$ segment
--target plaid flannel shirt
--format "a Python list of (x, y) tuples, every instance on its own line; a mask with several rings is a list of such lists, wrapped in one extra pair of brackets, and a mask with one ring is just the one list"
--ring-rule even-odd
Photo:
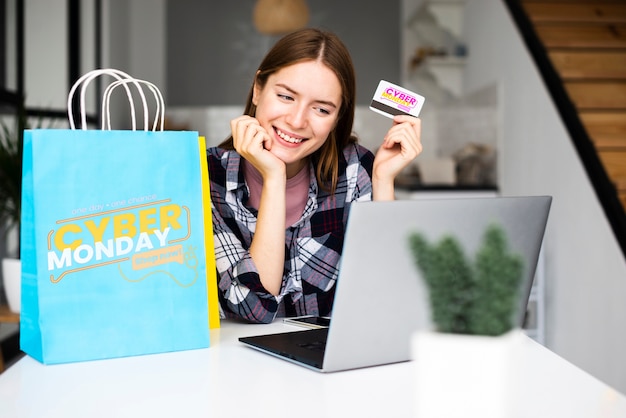
[(272, 295), (261, 284), (258, 272), (249, 252), (257, 221), (257, 210), (246, 205), (249, 193), (241, 168), (241, 157), (237, 152), (216, 148), (208, 148), (208, 161), (212, 208), (215, 252), (217, 269), (220, 305), (223, 316), (244, 318), (251, 322), (267, 323), (280, 316), (318, 315), (325, 316), (331, 313), (345, 229), (351, 202), (372, 200), (371, 176), (374, 156), (369, 150), (357, 144), (350, 144), (344, 150), (340, 160), (338, 184), (335, 193), (331, 194), (318, 188), (314, 168), (310, 166), (310, 181), (308, 201), (301, 219), (285, 230), (285, 258), (283, 279), (279, 296)]

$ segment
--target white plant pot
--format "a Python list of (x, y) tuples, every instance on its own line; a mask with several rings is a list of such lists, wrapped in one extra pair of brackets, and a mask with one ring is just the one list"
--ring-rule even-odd
[(522, 330), (516, 329), (501, 336), (495, 337), (438, 333), (434, 332), (418, 332), (412, 336), (412, 356), (415, 365), (416, 417), (425, 418), (443, 417), (447, 418), (466, 417), (496, 418), (515, 417), (518, 388), (518, 376), (524, 337)]
[(9, 308), (11, 312), (19, 314), (21, 307), (21, 259), (3, 258), (2, 263), (3, 285)]

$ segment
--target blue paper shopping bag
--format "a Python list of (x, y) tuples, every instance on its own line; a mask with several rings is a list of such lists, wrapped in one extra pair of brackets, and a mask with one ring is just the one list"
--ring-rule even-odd
[(148, 354), (209, 347), (207, 278), (206, 223), (202, 186), (206, 170), (200, 162), (206, 158), (204, 143), (197, 132), (41, 129), (25, 131), (24, 150), (21, 235), (22, 295), (20, 342), (22, 350), (39, 361), (49, 364)]
[(22, 218), (22, 286), (21, 349), (43, 363), (56, 363), (145, 354), (205, 347), (209, 345), (203, 208), (198, 137), (197, 132), (169, 132), (70, 130), (34, 130), (26, 132), (24, 142), (24, 169)]

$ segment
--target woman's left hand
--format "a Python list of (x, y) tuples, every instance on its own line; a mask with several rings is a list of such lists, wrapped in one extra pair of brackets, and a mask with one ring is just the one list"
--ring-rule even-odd
[(406, 115), (396, 115), (393, 120), (393, 125), (387, 133), (382, 144), (376, 154), (373, 169), (373, 176), (380, 182), (386, 183), (393, 182), (398, 174), (406, 167), (422, 152), (421, 135), (421, 120), (415, 117)]

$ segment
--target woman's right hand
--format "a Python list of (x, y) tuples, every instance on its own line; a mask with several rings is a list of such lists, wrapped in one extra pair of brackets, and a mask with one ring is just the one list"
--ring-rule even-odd
[(259, 171), (263, 177), (263, 186), (259, 203), (255, 233), (249, 248), (250, 255), (258, 271), (261, 283), (268, 292), (277, 296), (281, 290), (285, 256), (285, 250), (286, 188), (286, 164), (270, 152), (272, 144), (272, 138), (254, 117), (242, 116), (231, 121), (231, 128), (233, 136), (233, 143), (236, 151)]
[(275, 156), (270, 152), (273, 139), (268, 133), (260, 124), (256, 118), (246, 115), (244, 115), (231, 120), (231, 130), (233, 138), (233, 143), (236, 151), (256, 168), (261, 174), (265, 178), (273, 173), (280, 173), (284, 175), (286, 168), (284, 162)]

